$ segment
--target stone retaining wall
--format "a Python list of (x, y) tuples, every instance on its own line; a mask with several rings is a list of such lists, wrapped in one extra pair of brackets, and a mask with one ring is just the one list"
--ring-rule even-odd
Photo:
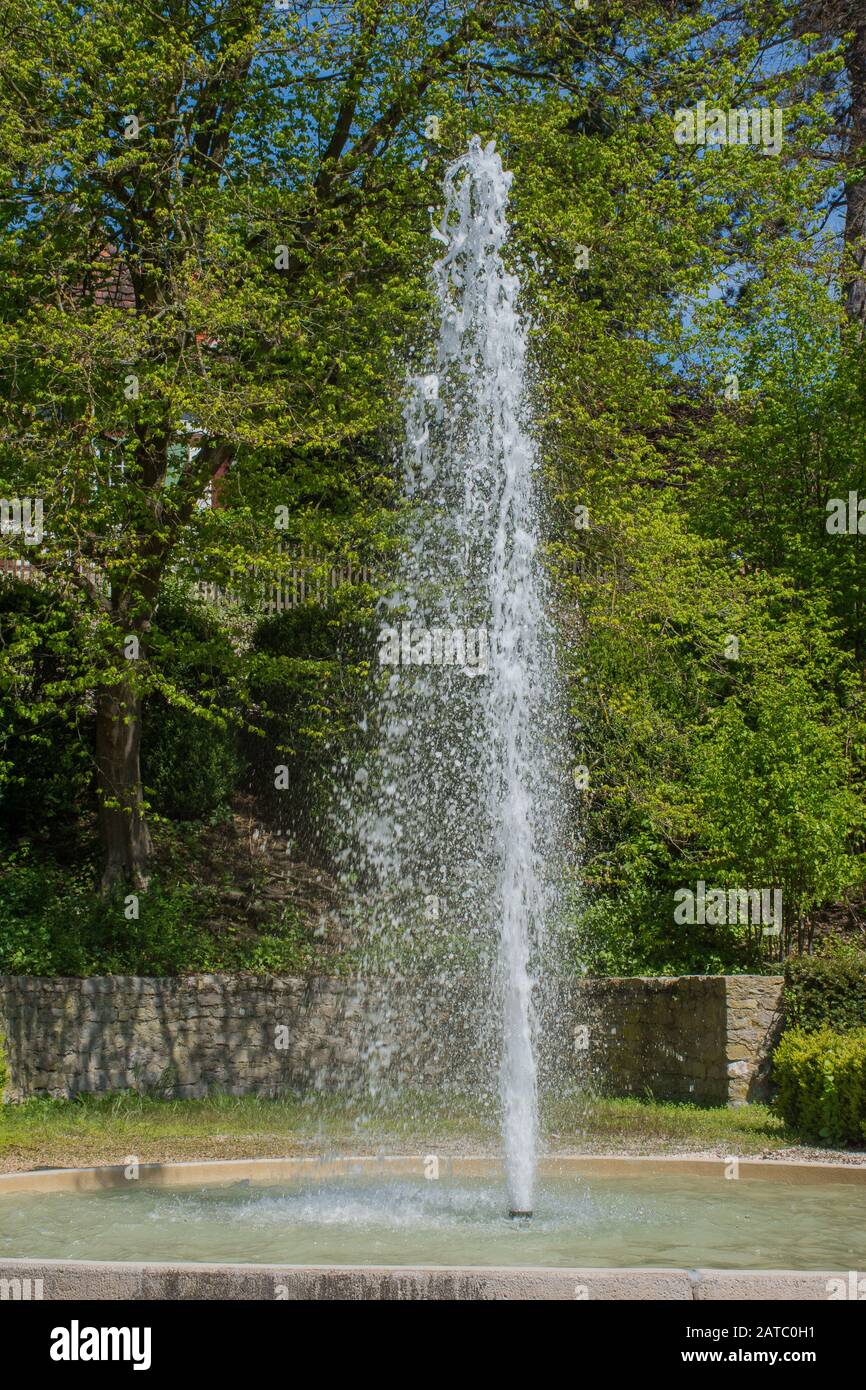
[[(203, 975), (177, 978), (101, 977), (74, 979), (0, 976), (0, 1020), (10, 1075), (6, 1099), (152, 1088), (186, 1098), (211, 1092), (274, 1095), (287, 1088), (356, 1090), (374, 1078), (390, 1086), (473, 1088), (495, 1084), (498, 1049), (495, 1028), (485, 1024), (487, 985), (463, 978), (432, 981), (341, 978), (295, 978)], [(688, 976), (558, 982), (548, 1000), (542, 1078), (580, 1078), (609, 1092), (726, 1103), (765, 1098), (767, 1093), (769, 1056), (781, 1022), (781, 977)]]
[[(585, 1066), (611, 1093), (641, 1095), (647, 1091), (663, 1098), (737, 1104), (767, 1098), (770, 1091), (770, 1059), (782, 1025), (782, 977), (747, 975), (614, 978), (582, 981), (582, 1009), (589, 1034)], [(585, 1038), (578, 1032), (576, 1043), (578, 1051)]]

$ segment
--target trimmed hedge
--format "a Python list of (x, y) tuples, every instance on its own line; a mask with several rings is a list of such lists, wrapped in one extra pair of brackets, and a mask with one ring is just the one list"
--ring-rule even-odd
[(831, 939), (819, 954), (789, 959), (785, 969), (785, 1007), (786, 1027), (812, 1032), (828, 1026), (842, 1032), (866, 1026), (866, 952), (847, 944)]
[(809, 1141), (835, 1144), (862, 1144), (866, 1135), (866, 1027), (841, 1034), (826, 1026), (817, 1031), (791, 1030), (784, 1034), (775, 1052), (774, 1072), (779, 1091), (776, 1103), (784, 1121)]

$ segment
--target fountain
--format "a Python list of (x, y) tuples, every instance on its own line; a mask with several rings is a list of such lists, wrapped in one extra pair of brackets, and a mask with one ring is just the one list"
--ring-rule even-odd
[(399, 993), (421, 976), (456, 990), (461, 971), (493, 982), (480, 1025), (500, 1113), (509, 1220), (503, 1218), (500, 1165), (483, 1156), (359, 1155), (137, 1165), (133, 1182), (126, 1166), (0, 1174), (0, 1283), (57, 1298), (588, 1298), (698, 1299), (856, 1296), (866, 1251), (866, 1169), (858, 1166), (741, 1159), (733, 1182), (728, 1158), (598, 1158), (561, 1154), (538, 1157), (538, 1001), (549, 961), (561, 770), (567, 762), (557, 751), (553, 645), (538, 555), (536, 457), (527, 423), (526, 332), (517, 310), (519, 282), (506, 268), (508, 176), (492, 146), (475, 141), (445, 172), (445, 210), (432, 231), (443, 249), (434, 269), (439, 331), (429, 358), (412, 376), (405, 409), (408, 541), (394, 588), (383, 601), (378, 653), (382, 686), (370, 754), (337, 808), (351, 834), (344, 869), (369, 935), (369, 974), (386, 980), (396, 1003), (371, 1006), (363, 1019), (371, 1030), (365, 1089), (385, 1091), (393, 1068)]
[(535, 494), (536, 453), (528, 427), (526, 331), (518, 311), (519, 281), (504, 265), (510, 178), (493, 146), (477, 139), (444, 173), (444, 212), (431, 231), (443, 250), (432, 271), (439, 320), (436, 343), (421, 371), (411, 374), (405, 410), (405, 494), (410, 513), (408, 541), (396, 584), (382, 604), (379, 663), (387, 675), (379, 713), (379, 737), (372, 768), (359, 771), (355, 861), (377, 921), (373, 932), (380, 958), (390, 948), (390, 969), (418, 968), (430, 922), (418, 921), (419, 903), (434, 904), (434, 922), (475, 951), (474, 968), (493, 975), (491, 1035), (498, 1034), (500, 1106), (509, 1209), (512, 1216), (528, 1216), (532, 1208), (538, 1134), (534, 974), (542, 957), (549, 892), (545, 871), (554, 837), (554, 774), (550, 765), (554, 662), (538, 552), (538, 504)]

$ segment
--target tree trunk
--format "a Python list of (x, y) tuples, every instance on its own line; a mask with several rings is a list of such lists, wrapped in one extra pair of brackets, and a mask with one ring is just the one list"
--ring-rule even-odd
[(805, 0), (794, 23), (794, 34), (799, 37), (809, 32), (837, 39), (848, 31), (854, 36), (845, 51), (845, 64), (849, 85), (848, 127), (845, 152), (847, 171), (845, 182), (846, 209), (844, 235), (845, 248), (854, 264), (847, 276), (843, 291), (846, 309), (850, 319), (860, 327), (861, 335), (866, 327), (866, 17), (862, 0)]
[[(152, 843), (146, 821), (140, 765), (142, 698), (132, 670), (139, 657), (137, 648), (135, 655), (124, 653), (128, 669), (98, 693), (96, 716), (96, 756), (100, 835), (103, 853), (102, 891), (107, 892), (122, 883), (143, 891), (148, 887)], [(117, 575), (105, 610), (114, 624), (119, 645), (134, 637), (139, 643), (147, 639), (162, 577), (176, 532), (189, 520), (207, 483), (231, 456), (227, 445), (204, 446), (195, 462), (200, 473), (188, 482), (185, 503), (175, 512), (171, 526), (167, 527), (159, 499), (166, 475), (170, 432), (167, 427), (162, 433), (141, 443), (139, 458), (144, 489), (153, 500), (154, 527), (150, 534), (139, 535), (135, 574)]]
[(845, 301), (849, 317), (860, 326), (861, 334), (866, 323), (866, 166), (866, 52), (866, 19), (861, 15), (853, 40), (846, 53), (846, 63), (850, 84), (850, 129), (848, 152), (851, 169), (846, 186), (846, 201), (845, 243), (854, 263), (854, 270), (845, 286)]
[(145, 820), (140, 767), (141, 699), (127, 676), (115, 685), (104, 689), (99, 695), (96, 714), (96, 759), (100, 833), (104, 855), (102, 888), (105, 893), (121, 883), (144, 891), (148, 883), (148, 863), (152, 847), (149, 831)]

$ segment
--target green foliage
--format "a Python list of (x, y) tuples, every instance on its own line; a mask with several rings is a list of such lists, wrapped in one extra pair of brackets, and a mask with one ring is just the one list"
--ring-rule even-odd
[(615, 891), (591, 892), (574, 904), (572, 925), (566, 931), (571, 965), (589, 974), (617, 976), (760, 972), (766, 965), (755, 952), (750, 951), (737, 933), (709, 925), (677, 926), (672, 919), (672, 893), (682, 880), (681, 867), (660, 842), (654, 845), (646, 838), (633, 840), (620, 848), (629, 850), (629, 860), (618, 865)]
[(838, 1032), (866, 1028), (866, 951), (830, 938), (824, 948), (815, 955), (792, 958), (785, 965), (785, 1015), (787, 1027), (811, 1033), (829, 1026)]
[(236, 782), (238, 767), (232, 731), (222, 724), (167, 707), (157, 708), (154, 702), (149, 708), (143, 747), (142, 770), (145, 788), (154, 810), (176, 819), (206, 819), (228, 802)]
[(864, 825), (863, 803), (850, 786), (850, 770), (846, 755), (846, 739), (851, 723), (850, 715), (830, 696), (814, 689), (804, 670), (789, 669), (783, 682), (773, 670), (757, 671), (740, 700), (729, 699), (713, 713), (702, 745), (698, 789), (703, 838), (714, 877), (724, 884), (766, 885), (781, 888), (783, 911), (780, 957), (794, 945), (804, 948), (803, 917), (819, 904), (837, 900), (863, 877), (862, 859), (850, 849)]
[(109, 974), (171, 975), (201, 972), (248, 970), (259, 973), (304, 973), (315, 958), (309, 938), (290, 915), (259, 933), (214, 931), (208, 921), (219, 912), (215, 896), (182, 884), (154, 882), (139, 900), (139, 918), (127, 918), (124, 899), (118, 893), (104, 898), (94, 893), (92, 865), (77, 873), (42, 862), (9, 861), (2, 866), (4, 890), (0, 904), (0, 974), (20, 974), (81, 976)]
[[(348, 446), (391, 428), (398, 414), (394, 359), (423, 313), (430, 246), (428, 213), (440, 171), (418, 157), (431, 88), (462, 87), (465, 58), (474, 43), (520, 15), (514, 3), (414, 14), (400, 4), (351, 3), (338, 24), (304, 2), (290, 12), (244, 0), (225, 0), (205, 16), (197, 3), (157, 13), (128, 0), (90, 6), (13, 0), (0, 42), (0, 191), (8, 215), (0, 234), (0, 497), (38, 497), (44, 505), (45, 530), (37, 547), (4, 530), (2, 556), (29, 561), (65, 619), (56, 632), (57, 650), (75, 658), (74, 677), (46, 692), (40, 721), (69, 720), (78, 702), (94, 711), (106, 755), (95, 764), (107, 877), (147, 881), (141, 778), (117, 725), (135, 726), (140, 703), (162, 699), (201, 714), (192, 693), (175, 687), (154, 646), (165, 585), (178, 570), (207, 582), (249, 584), (252, 571), (285, 573), (274, 506), (291, 507), (293, 538), (325, 530), (373, 542), (390, 469), (361, 448), (346, 467)], [(151, 739), (157, 793), (177, 815), (221, 796), (221, 759), (209, 756), (209, 785), (166, 785), (166, 764), (188, 737), (182, 724)], [(0, 678), (20, 707), (28, 694), (16, 675), (19, 648), (0, 645)], [(471, 109), (482, 121), (498, 86), (482, 76)], [(200, 505), (229, 464), (223, 490), (226, 515)], [(206, 699), (202, 716), (230, 717)]]
[[(349, 762), (356, 752), (359, 722), (365, 707), (370, 641), (364, 593), (348, 591), (325, 607), (309, 603), (262, 621), (253, 633), (250, 672), (251, 715), (263, 736), (245, 738), (250, 785), (268, 821), (293, 834), (305, 851), (322, 848), (329, 802), (333, 792), (332, 775), (343, 761)], [(275, 786), (275, 767), (288, 768), (288, 786), (278, 790)]]
[[(57, 833), (101, 798), (122, 821), (143, 793), (136, 770), (94, 777), (94, 722), (134, 724), (142, 701), (144, 795), (161, 816), (206, 818), (220, 811), (236, 779), (235, 744), (261, 808), (309, 849), (318, 847), (330, 766), (352, 767), (368, 667), (369, 591), (260, 623), (249, 646), (260, 575), (287, 576), (286, 540), (387, 565), (401, 525), (392, 456), (404, 362), (425, 335), (430, 208), (438, 203), (442, 169), (475, 131), (496, 140), (513, 175), (510, 247), (533, 319), (538, 431), (546, 467), (551, 569), (571, 701), (574, 760), (591, 770), (573, 840), (571, 943), (579, 965), (609, 971), (771, 969), (769, 944), (744, 927), (676, 928), (672, 894), (699, 878), (719, 886), (782, 887), (786, 915), (778, 955), (807, 942), (817, 914), (864, 879), (863, 663), (866, 652), (863, 538), (827, 536), (826, 500), (866, 486), (866, 365), (857, 327), (843, 324), (845, 269), (825, 229), (839, 171), (832, 158), (843, 47), (794, 41), (788, 0), (763, 0), (719, 24), (718, 7), (654, 0), (636, 6), (492, 3), (416, 6), (352, 0), (334, 23), (304, 0), (285, 10), (240, 0), (156, 8), (125, 0), (90, 5), (9, 0), (0, 61), (0, 193), (9, 212), (0, 236), (0, 495), (44, 498), (46, 535), (36, 548), (4, 533), (2, 555), (33, 562), (40, 590), (6, 583), (0, 605), (0, 823), (8, 835)], [(673, 143), (673, 111), (702, 95), (710, 106), (783, 105), (785, 157), (767, 159), (746, 145), (691, 151)], [(77, 950), (48, 901), (22, 951), (47, 958)], [(242, 592), (236, 621), (212, 625), (183, 575)], [(221, 508), (199, 506), (218, 471)], [(288, 791), (275, 793), (274, 767), (289, 767)], [(575, 506), (588, 508), (589, 529), (574, 527)], [(576, 246), (589, 248), (587, 268), (575, 270)], [(141, 641), (134, 661), (123, 655), (130, 634)], [(70, 881), (73, 915), (88, 916)], [(739, 397), (721, 390), (735, 370)], [(105, 286), (127, 291), (120, 308)]]
[[(775, 956), (805, 944), (807, 915), (818, 905), (834, 900), (864, 877), (859, 845), (865, 815), (854, 758), (862, 727), (860, 684), (823, 597), (799, 591), (784, 575), (744, 574), (717, 543), (693, 536), (681, 516), (652, 504), (623, 524), (611, 570), (578, 585), (584, 623), (571, 657), (575, 714), (580, 720), (578, 760), (591, 769), (584, 802), (587, 861), (574, 915), (578, 942), (591, 968), (652, 971), (769, 969)], [(760, 925), (678, 926), (673, 919), (673, 893), (700, 880), (713, 887), (781, 888), (784, 918), (781, 938), (762, 938)], [(737, 638), (736, 659), (725, 655), (730, 635)]]
[(69, 649), (64, 637), (69, 615), (50, 592), (26, 583), (8, 582), (0, 586), (0, 648), (10, 660), (0, 675), (0, 829), (8, 835), (63, 838), (83, 810), (93, 803), (93, 716), (77, 685), (76, 677), (82, 653)]
[(231, 636), (201, 604), (192, 603), (182, 590), (168, 588), (157, 612), (150, 638), (154, 664), (165, 676), (165, 685), (145, 702), (142, 744), (142, 775), (146, 793), (155, 812), (178, 819), (206, 819), (227, 804), (238, 778), (236, 714), (230, 707), (229, 693), (238, 691), (239, 664), (232, 649)]
[(774, 1073), (779, 1089), (776, 1105), (787, 1125), (809, 1140), (831, 1144), (862, 1144), (866, 1134), (866, 1027), (840, 1034), (828, 1026), (815, 1031), (792, 1030), (785, 1033), (774, 1054)]

